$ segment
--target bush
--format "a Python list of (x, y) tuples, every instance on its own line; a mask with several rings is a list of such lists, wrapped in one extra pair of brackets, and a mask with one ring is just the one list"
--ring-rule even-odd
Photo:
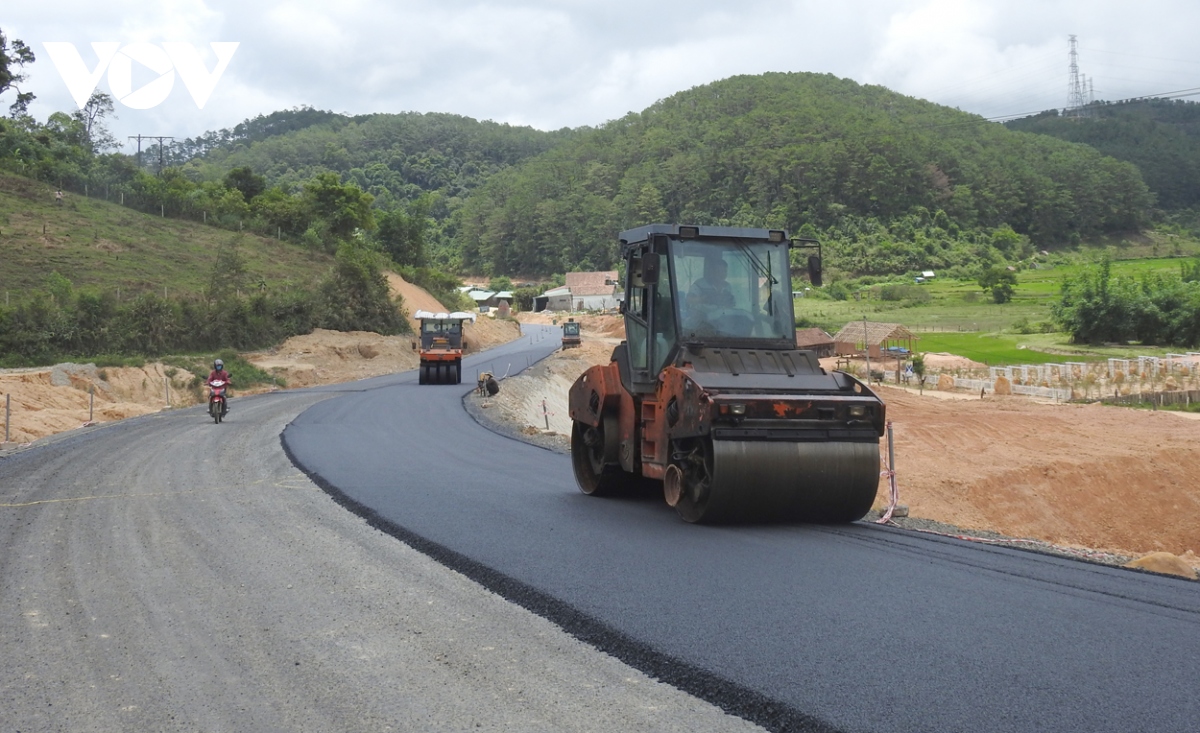
[(457, 290), (462, 284), (461, 280), (456, 277), (432, 268), (424, 267), (399, 267), (398, 271), (405, 280), (421, 287), (427, 291), (452, 312), (460, 310), (474, 310), (474, 301)]
[(339, 257), (337, 269), (313, 291), (256, 292), (247, 296), (227, 288), (219, 298), (206, 299), (193, 296), (166, 298), (148, 292), (121, 304), (110, 294), (75, 293), (65, 278), (51, 280), (56, 296), (36, 292), (27, 302), (0, 310), (0, 367), (23, 367), (102, 358), (115, 366), (119, 360), (201, 351), (263, 348), (295, 335), (310, 333), (316, 325), (341, 330), (366, 330), (387, 334), (406, 333), (410, 328), (378, 265), (378, 256), (368, 251), (352, 251)]
[(378, 255), (347, 242), (338, 248), (334, 273), (319, 287), (320, 308), (319, 325), (324, 328), (344, 331), (365, 330), (387, 335), (411, 332), (411, 327), (401, 310), (399, 300), (393, 300), (387, 280), (381, 269)]
[(882, 285), (879, 290), (879, 296), (881, 300), (888, 301), (907, 301), (914, 304), (919, 303), (926, 303), (931, 301), (932, 297), (928, 290), (915, 285)]

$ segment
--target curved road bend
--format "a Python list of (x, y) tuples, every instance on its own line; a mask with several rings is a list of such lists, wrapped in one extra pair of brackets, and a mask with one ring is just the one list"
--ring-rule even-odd
[[(646, 731), (755, 730), (752, 726), (665, 684), (658, 683), (393, 539), (337, 505), (288, 461), (280, 446), (279, 433), (299, 412), (330, 397), (410, 391), (415, 372), (340, 387), (234, 398), (228, 422), (214, 426), (200, 408), (176, 410), (67, 434), (0, 458), (0, 731), (121, 731)], [(551, 339), (537, 336), (471, 359), (470, 368), (516, 369), (554, 347)], [(458, 411), (460, 389), (430, 386)], [(472, 425), (472, 437), (492, 435)]]
[(978, 545), (870, 525), (708, 528), (684, 525), (659, 501), (605, 500), (582, 496), (575, 488), (568, 459), (480, 429), (458, 405), (463, 388), (414, 386), (409, 380), (381, 389), (349, 393), (311, 406), (285, 429), (284, 445), (299, 465), (343, 502), (378, 526), (625, 661), (733, 713), (775, 730), (920, 731), (1190, 732), (1197, 730), (1200, 706), (1200, 584), (1016, 550)]

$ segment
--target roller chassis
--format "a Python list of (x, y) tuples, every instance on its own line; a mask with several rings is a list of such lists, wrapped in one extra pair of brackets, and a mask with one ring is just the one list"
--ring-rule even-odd
[(474, 318), (470, 314), (462, 313), (449, 314), (418, 311), (416, 316), (420, 322), (419, 340), (413, 342), (413, 349), (419, 351), (418, 383), (422, 385), (431, 384), (460, 384), (462, 377), (462, 359), (466, 342), (463, 336), (463, 321)]
[[(794, 330), (789, 330), (792, 341), (737, 338), (706, 343), (698, 336), (678, 340), (660, 368), (639, 381), (629, 341), (615, 348), (610, 364), (589, 368), (570, 388), (573, 467), (582, 492), (599, 496), (657, 489), (687, 522), (719, 523), (777, 521), (845, 522), (860, 519), (872, 507), (879, 481), (879, 440), (885, 425), (885, 404), (867, 385), (845, 372), (825, 372), (812, 352), (794, 348)], [(644, 298), (654, 297), (655, 282), (637, 276), (637, 255), (652, 251), (653, 236), (642, 242), (622, 236), (629, 277), (627, 291), (640, 286)], [(729, 230), (709, 231), (718, 245)], [(680, 292), (668, 278), (674, 302), (680, 302)], [(669, 256), (671, 240), (656, 242)], [(789, 299), (786, 316), (789, 328), (792, 316)], [(779, 278), (791, 292), (786, 273)], [(636, 293), (625, 302), (642, 300)]]

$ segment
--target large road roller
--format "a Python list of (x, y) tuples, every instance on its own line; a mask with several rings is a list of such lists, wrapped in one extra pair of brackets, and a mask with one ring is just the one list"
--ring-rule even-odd
[(821, 244), (812, 240), (793, 240), (782, 230), (656, 224), (625, 231), (619, 236), (625, 268), (623, 312), (627, 338), (614, 349), (610, 364), (591, 367), (573, 383), (569, 396), (572, 460), (577, 481), (584, 494), (603, 496), (657, 489), (685, 521), (697, 523), (848, 522), (863, 518), (875, 500), (880, 474), (879, 442), (885, 427), (885, 404), (867, 385), (847, 372), (823, 370), (814, 352), (796, 348), (791, 282), (791, 249), (805, 251), (809, 279), (821, 285)]
[(419, 342), (413, 341), (413, 350), (418, 350), (420, 359), (418, 378), (420, 384), (461, 384), (461, 367), (463, 351), (466, 346), (463, 330), (463, 322), (469, 320), (474, 321), (474, 315), (466, 312), (440, 313), (418, 310), (414, 317), (420, 321)]

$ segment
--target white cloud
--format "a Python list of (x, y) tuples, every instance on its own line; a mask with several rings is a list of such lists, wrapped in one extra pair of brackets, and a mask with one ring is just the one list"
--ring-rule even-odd
[(1099, 97), (1114, 98), (1200, 86), (1200, 52), (1191, 40), (1200, 19), (1200, 6), (1181, 0), (1145, 0), (1137, 6), (1115, 0), (866, 0), (832, 3), (822, 0), (671, 0), (653, 3), (629, 0), (477, 0), (461, 2), (363, 0), (247, 3), (228, 0), (166, 0), (159, 2), (61, 0), (55, 4), (27, 3), (5, 10), (5, 35), (27, 41), (39, 55), (25, 87), (39, 96), (32, 110), (39, 118), (74, 105), (41, 44), (45, 41), (72, 41), (91, 64), (90, 41), (184, 41), (206, 50), (208, 69), (216, 62), (206, 47), (210, 40), (242, 43), (203, 111), (198, 109), (180, 81), (164, 103), (148, 111), (119, 107), (115, 133), (193, 136), (283, 108), (306, 105), (348, 113), (438, 111), (554, 129), (563, 126), (598, 125), (684, 89), (737, 74), (787, 70), (831, 73), (990, 116), (1041, 110), (1066, 104), (1068, 34), (1079, 35), (1081, 71), (1093, 79)]

